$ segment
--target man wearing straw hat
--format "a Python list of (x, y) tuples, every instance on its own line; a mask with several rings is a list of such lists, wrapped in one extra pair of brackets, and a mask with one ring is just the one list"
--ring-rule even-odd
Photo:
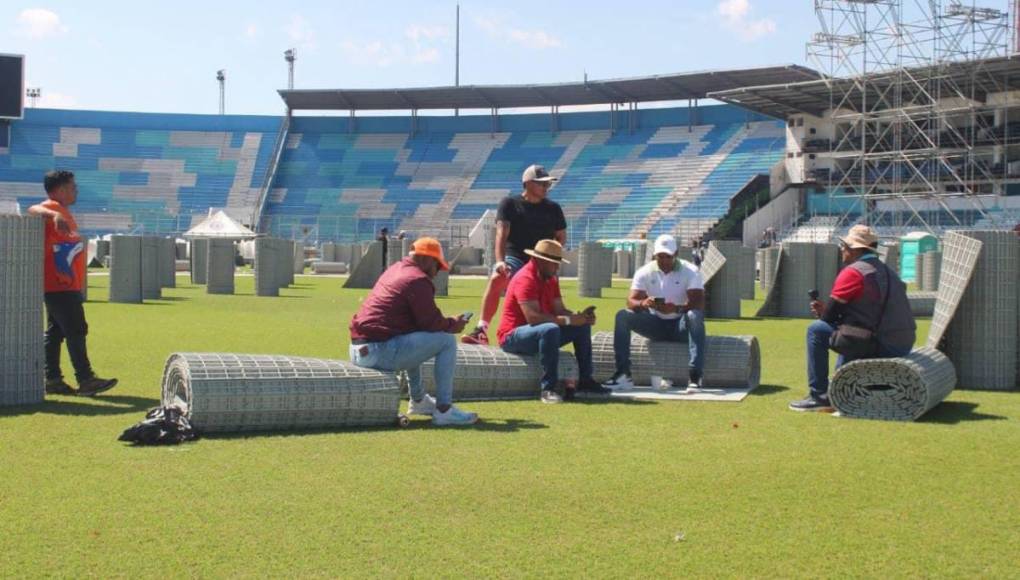
[(807, 358), (809, 393), (805, 399), (789, 403), (789, 409), (796, 411), (832, 411), (828, 396), (829, 348), (839, 352), (836, 366), (858, 359), (896, 357), (908, 355), (915, 341), (916, 326), (906, 293), (906, 286), (893, 270), (880, 261), (877, 251), (879, 238), (868, 225), (858, 224), (849, 229), (848, 235), (840, 240), (841, 257), (845, 265), (835, 280), (828, 302), (824, 304), (815, 297), (811, 303), (811, 310), (819, 319), (809, 326), (807, 332)]
[[(477, 414), (463, 411), (452, 404), (454, 375), (457, 347), (455, 335), (463, 330), (467, 320), (464, 316), (453, 318), (443, 316), (436, 304), (433, 280), (439, 270), (449, 270), (440, 243), (435, 238), (423, 237), (415, 241), (410, 254), (388, 268), (378, 280), (351, 321), (350, 328), (351, 338), (350, 359), (359, 366), (392, 372), (407, 371), (410, 395), (408, 414), (430, 415), (434, 425), (465, 425), (477, 422)], [(436, 397), (432, 397), (424, 391), (420, 368), (423, 362), (436, 358), (434, 366)]]
[[(532, 258), (511, 280), (507, 289), (503, 313), (497, 335), (503, 351), (519, 354), (539, 354), (544, 373), (541, 382), (541, 400), (546, 403), (560, 403), (564, 398), (555, 391), (558, 383), (558, 359), (560, 347), (572, 342), (579, 369), (580, 379), (576, 387), (578, 391), (603, 395), (611, 392), (593, 380), (591, 329), (596, 320), (593, 308), (579, 313), (572, 312), (564, 306), (556, 274), (561, 263), (565, 263), (562, 245), (555, 240), (539, 240), (533, 249), (523, 250)], [(568, 390), (568, 397), (574, 394)]]

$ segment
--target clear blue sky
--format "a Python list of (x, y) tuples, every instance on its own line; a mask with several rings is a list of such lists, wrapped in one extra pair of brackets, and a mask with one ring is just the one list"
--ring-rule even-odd
[[(312, 1), (260, 3), (216, 0), (163, 2), (66, 1), (30, 2), (7, 0), (0, 9), (0, 53), (27, 54), (27, 86), (43, 88), (42, 107), (192, 113), (215, 113), (219, 104), (215, 70), (227, 69), (227, 113), (280, 114), (283, 106), (275, 90), (286, 86), (285, 48), (297, 48), (296, 88), (370, 88), (453, 84), (455, 0), (377, 0), (373, 2)], [(461, 0), (461, 84), (500, 84), (580, 81), (585, 70), (592, 79), (805, 62), (804, 43), (817, 28), (811, 2), (804, 0), (728, 0), (600, 2), (518, 0), (512, 3)]]

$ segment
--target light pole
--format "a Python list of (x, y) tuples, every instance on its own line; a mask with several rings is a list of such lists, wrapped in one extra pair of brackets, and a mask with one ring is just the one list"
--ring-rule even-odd
[(288, 90), (293, 90), (294, 86), (294, 65), (296, 58), (296, 49), (292, 48), (284, 52), (285, 61), (288, 63)]
[(38, 100), (41, 96), (42, 88), (26, 88), (26, 95), (31, 101), (31, 107), (35, 108)]
[(216, 78), (219, 84), (219, 115), (225, 115), (225, 82), (226, 78), (225, 73), (225, 69), (221, 69), (217, 71)]

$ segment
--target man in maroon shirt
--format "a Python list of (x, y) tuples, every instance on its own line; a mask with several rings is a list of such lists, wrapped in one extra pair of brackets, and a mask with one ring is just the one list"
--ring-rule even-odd
[[(392, 372), (407, 371), (410, 394), (409, 414), (431, 415), (434, 425), (456, 425), (471, 424), (477, 421), (477, 414), (460, 410), (452, 404), (453, 382), (457, 344), (455, 335), (462, 331), (467, 321), (466, 317), (450, 318), (443, 316), (435, 302), (435, 288), (432, 280), (440, 269), (449, 270), (440, 243), (435, 239), (425, 237), (414, 242), (410, 255), (395, 263), (384, 272), (350, 323), (351, 338), (350, 359), (359, 366)], [(437, 397), (433, 398), (423, 391), (420, 365), (431, 358), (436, 358), (434, 368)]]
[(595, 322), (594, 307), (577, 314), (564, 307), (556, 273), (562, 260), (562, 244), (553, 240), (540, 240), (533, 249), (523, 250), (532, 258), (511, 280), (507, 290), (503, 313), (497, 335), (503, 351), (520, 354), (539, 354), (544, 373), (541, 382), (541, 401), (548, 403), (559, 403), (564, 399), (555, 391), (558, 381), (558, 367), (559, 347), (572, 342), (580, 374), (577, 390), (597, 394), (610, 394), (609, 390), (592, 379), (593, 366), (592, 362), (591, 327)]

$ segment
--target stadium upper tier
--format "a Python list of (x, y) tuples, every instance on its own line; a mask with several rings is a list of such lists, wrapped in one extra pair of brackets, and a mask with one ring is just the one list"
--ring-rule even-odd
[[(784, 123), (725, 105), (703, 107), (638, 110), (632, 125), (626, 113), (617, 113), (616, 130), (608, 112), (560, 113), (558, 131), (551, 132), (549, 114), (502, 115), (494, 132), (490, 116), (419, 116), (412, 136), (410, 117), (359, 117), (351, 132), (348, 117), (293, 117), (262, 216), (262, 228), (283, 236), (343, 240), (371, 239), (380, 227), (446, 236), (455, 230), (465, 232), (504, 195), (520, 192), (520, 173), (531, 163), (543, 164), (560, 179), (549, 194), (565, 207), (571, 242), (674, 231), (687, 221), (710, 225), (725, 215), (733, 194), (780, 159), (784, 146)], [(0, 151), (0, 199), (16, 198), (23, 207), (42, 198), (41, 175), (50, 168), (68, 168), (78, 175), (80, 198), (76, 210), (83, 228), (91, 232), (138, 231), (173, 234), (185, 231), (211, 207), (225, 207), (238, 219), (251, 216), (272, 155), (281, 118), (76, 112), (30, 109), (24, 121), (13, 123), (11, 149)]]

